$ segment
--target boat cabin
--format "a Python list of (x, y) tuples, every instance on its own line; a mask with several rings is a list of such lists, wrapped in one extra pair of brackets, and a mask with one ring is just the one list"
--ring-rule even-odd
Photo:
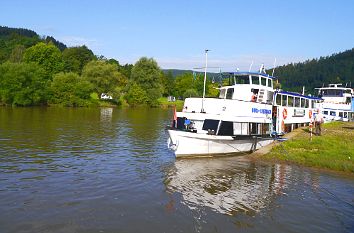
[(271, 104), (272, 102), (274, 90), (273, 87), (273, 81), (275, 78), (266, 74), (260, 73), (252, 73), (248, 72), (246, 73), (242, 73), (236, 72), (238, 73), (229, 73), (230, 77), (228, 78), (231, 79), (233, 84), (232, 86), (227, 86), (219, 88), (220, 92), (219, 99), (235, 99), (239, 100), (248, 101)]

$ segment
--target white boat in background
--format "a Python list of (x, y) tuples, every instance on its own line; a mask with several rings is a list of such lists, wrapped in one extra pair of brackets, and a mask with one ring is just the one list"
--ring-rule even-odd
[(232, 85), (219, 88), (220, 93), (218, 98), (204, 98), (205, 94), (203, 94), (203, 98), (186, 98), (182, 112), (175, 113), (174, 122), (172, 126), (167, 129), (169, 134), (168, 147), (174, 151), (176, 157), (180, 157), (212, 155), (236, 153), (247, 153), (256, 150), (273, 142), (275, 135), (282, 135), (300, 126), (310, 123), (313, 119), (313, 114), (315, 111), (315, 103), (322, 99), (304, 95), (276, 90), (274, 88), (274, 82), (275, 78), (265, 73), (262, 67), (259, 72), (240, 72), (226, 73), (233, 83)]
[(341, 84), (329, 84), (329, 87), (316, 88), (318, 91), (318, 96), (323, 99), (323, 102), (317, 104), (317, 107), (322, 109), (322, 112), (326, 122), (333, 121), (347, 121), (354, 118), (352, 106), (353, 96), (354, 96), (352, 88), (345, 87)]

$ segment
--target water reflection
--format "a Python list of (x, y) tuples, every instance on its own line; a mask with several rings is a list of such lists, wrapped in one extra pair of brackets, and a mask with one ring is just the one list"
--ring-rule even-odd
[[(184, 203), (191, 209), (203, 207), (208, 207), (216, 212), (229, 215), (235, 215), (240, 212), (246, 213), (252, 216), (270, 204), (276, 195), (286, 194), (287, 184), (288, 177), (291, 171), (291, 167), (284, 165), (267, 166), (248, 161), (243, 158), (237, 157), (231, 158), (196, 159), (177, 160), (174, 165), (170, 168), (166, 175), (165, 184), (169, 193), (181, 193)], [(167, 204), (166, 208), (171, 210), (172, 201)]]

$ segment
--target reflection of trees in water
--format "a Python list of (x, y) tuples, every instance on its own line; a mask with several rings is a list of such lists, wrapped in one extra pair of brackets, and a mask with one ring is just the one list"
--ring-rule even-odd
[(12, 159), (15, 161), (26, 159), (26, 164), (38, 164), (47, 165), (48, 169), (54, 170), (71, 165), (67, 164), (51, 164), (55, 161), (71, 157), (85, 158), (90, 154), (99, 154), (106, 150), (108, 144), (114, 141), (119, 129), (112, 128), (113, 122), (102, 122), (100, 109), (96, 108), (74, 108), (40, 107), (33, 107), (31, 108), (0, 108), (0, 120), (1, 137), (5, 137), (6, 141), (0, 141), (1, 155), (12, 155), (7, 158), (8, 163)]
[(167, 171), (165, 183), (168, 192), (181, 194), (185, 204), (192, 209), (208, 207), (217, 212), (230, 215), (234, 215), (240, 212), (243, 212), (249, 215), (254, 215), (262, 209), (268, 206), (272, 201), (274, 196), (286, 188), (286, 184), (280, 179), (287, 179), (290, 167), (283, 165), (262, 165), (237, 157), (230, 158), (200, 159), (177, 160), (172, 168)]
[(157, 139), (161, 136), (159, 135), (164, 132), (165, 125), (163, 123), (165, 119), (166, 119), (168, 115), (168, 111), (161, 109), (140, 107), (138, 108), (134, 108), (130, 109), (122, 110), (124, 113), (129, 125), (128, 126), (132, 130), (128, 133), (134, 143), (139, 146), (144, 145), (148, 147), (155, 144)]

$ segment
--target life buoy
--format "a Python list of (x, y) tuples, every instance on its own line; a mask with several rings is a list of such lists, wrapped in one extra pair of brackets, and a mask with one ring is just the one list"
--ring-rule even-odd
[(284, 121), (287, 117), (288, 113), (287, 114), (287, 110), (288, 109), (284, 108), (282, 113), (283, 115), (283, 117)]
[(311, 120), (312, 116), (312, 110), (309, 110), (309, 117)]

